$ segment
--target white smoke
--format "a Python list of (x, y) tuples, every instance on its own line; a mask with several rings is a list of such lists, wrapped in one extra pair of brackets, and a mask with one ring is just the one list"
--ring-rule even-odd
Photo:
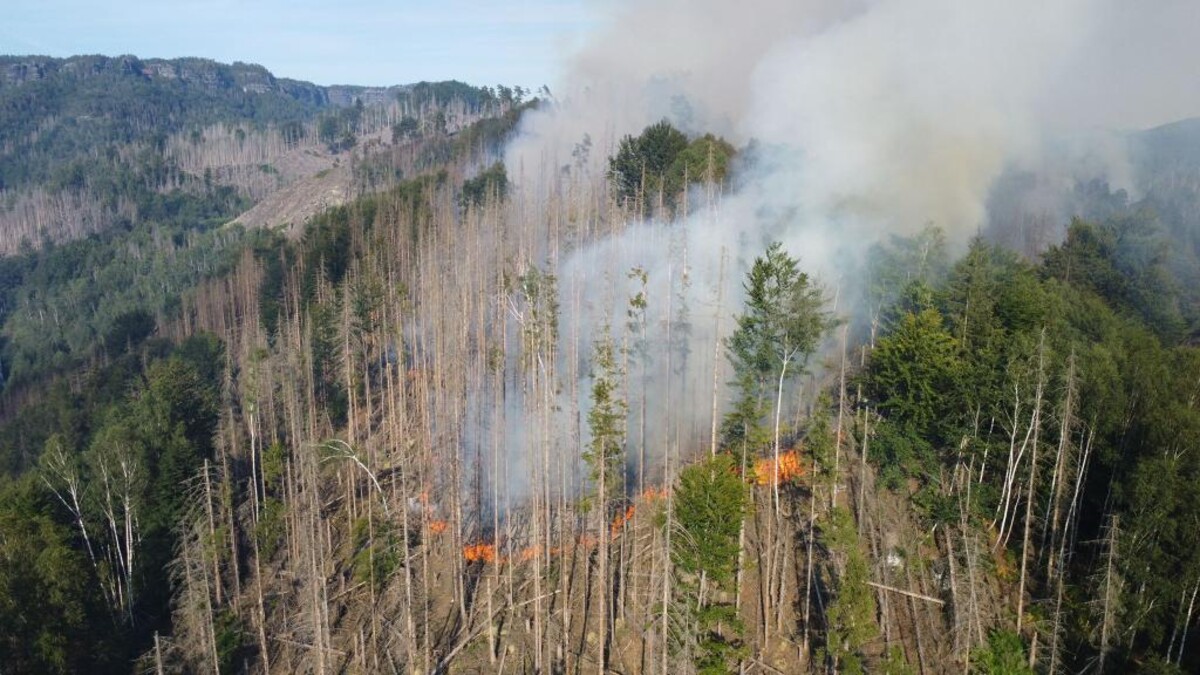
[[(1128, 3), (1111, 0), (769, 0), (733, 3), (726, 0), (647, 0), (617, 3), (604, 25), (574, 60), (553, 104), (527, 116), (505, 159), (526, 200), (543, 200), (563, 167), (573, 165), (597, 181), (620, 140), (665, 117), (689, 133), (715, 132), (742, 148), (753, 140), (757, 149), (722, 202), (677, 223), (634, 223), (586, 248), (562, 256), (538, 252), (556, 264), (564, 296), (588, 298), (588, 304), (563, 303), (564, 334), (594, 337), (605, 324), (619, 332), (627, 299), (635, 290), (623, 273), (636, 266), (649, 271), (650, 316), (655, 318), (653, 361), (661, 372), (666, 357), (667, 302), (690, 307), (691, 358), (674, 386), (671, 377), (656, 379), (647, 395), (654, 414), (664, 413), (671, 386), (689, 394), (672, 423), (704, 435), (711, 414), (706, 403), (719, 338), (730, 331), (743, 273), (770, 240), (779, 239), (846, 309), (861, 253), (886, 234), (912, 234), (932, 222), (960, 245), (984, 226), (989, 188), (1007, 169), (1044, 167), (1063, 137), (1110, 139), (1054, 158), (1058, 176), (1080, 171), (1075, 157), (1085, 158), (1090, 173), (1128, 182), (1122, 149), (1103, 130), (1164, 122), (1200, 112), (1200, 88), (1192, 66), (1200, 60), (1200, 4), (1192, 0)], [(717, 335), (715, 295), (724, 293), (725, 323)], [(654, 442), (662, 448), (670, 435), (662, 430)], [(585, 158), (576, 151), (585, 142), (592, 146)], [(586, 384), (578, 395), (586, 409)]]
[(779, 182), (758, 196), (800, 208), (801, 225), (853, 215), (860, 226), (910, 229), (932, 221), (950, 231), (974, 232), (981, 223), (987, 188), (1009, 162), (1036, 163), (1049, 133), (1146, 126), (1200, 113), (1200, 72), (1190, 66), (1200, 59), (1200, 4), (1190, 0), (1152, 0), (1143, 4), (1106, 0), (879, 0), (872, 2), (784, 0), (732, 3), (720, 0), (653, 0), (617, 3), (601, 29), (574, 60), (558, 90), (558, 104), (529, 116), (508, 155), (509, 165), (566, 164), (573, 147), (587, 135), (597, 144), (591, 160), (599, 168), (621, 138), (665, 117), (688, 132), (718, 132), (739, 146), (752, 139), (789, 148), (790, 159), (749, 180), (753, 183)]

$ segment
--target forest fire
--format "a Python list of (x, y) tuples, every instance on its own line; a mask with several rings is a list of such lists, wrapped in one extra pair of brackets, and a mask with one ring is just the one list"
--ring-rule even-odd
[[(516, 557), (520, 562), (529, 562), (541, 556), (544, 548), (539, 545), (525, 547), (519, 551)], [(552, 554), (557, 553), (557, 549), (552, 550)]]
[[(322, 7), (219, 21), (252, 29), (267, 47), (314, 23), (325, 43), (347, 44), (304, 65), (338, 87), (278, 78), (257, 64), (212, 62), (206, 7), (161, 29), (186, 29), (200, 59), (137, 58), (138, 36), (105, 38), (125, 56), (71, 56), (70, 35), (50, 38), (60, 56), (0, 55), (0, 334), (0, 672), (361, 672), (633, 675), (864, 672), (1200, 672), (1200, 550), (1186, 523), (1200, 520), (1200, 308), (1200, 86), (1200, 1), (872, 0), (861, 2), (646, 0), (564, 9), (534, 2), (515, 21), (501, 8)], [(382, 54), (448, 80), (400, 84)], [(405, 55), (390, 26), (419, 23), (422, 49)], [(522, 59), (489, 59), (498, 43), (541, 45)], [(550, 88), (467, 85), (485, 74)], [(484, 43), (460, 39), (484, 22), (495, 26)], [(445, 72), (445, 49), (468, 70)]]
[(769, 486), (774, 485), (776, 480), (781, 484), (803, 476), (805, 472), (800, 462), (799, 456), (796, 450), (791, 450), (778, 454), (778, 466), (776, 471), (776, 460), (772, 457), (761, 458), (756, 460), (753, 469), (752, 482), (758, 486)]
[[(487, 564), (497, 563), (505, 564), (512, 561), (519, 563), (528, 563), (548, 553), (549, 557), (558, 557), (572, 548), (555, 546), (548, 549), (541, 545), (536, 544), (523, 547), (509, 556), (498, 554), (496, 544), (480, 543), (463, 546), (463, 555), (465, 560), (470, 563), (479, 562)], [(578, 537), (575, 542), (577, 548), (586, 550), (596, 547), (598, 543), (597, 538), (590, 534), (583, 534)], [(627, 511), (629, 518), (625, 518), (620, 515), (616, 518), (623, 524), (632, 518), (632, 507)]]
[(497, 560), (495, 544), (479, 543), (465, 546), (463, 550), (463, 554), (466, 561), (471, 562), (493, 563)]
[(612, 521), (610, 528), (610, 537), (615, 538), (620, 533), (623, 528), (633, 517), (635, 513), (635, 508), (632, 504), (627, 507), (623, 513), (618, 513)]
[(642, 495), (642, 499), (649, 502), (664, 499), (669, 495), (669, 488), (663, 487), (649, 486), (644, 489)]

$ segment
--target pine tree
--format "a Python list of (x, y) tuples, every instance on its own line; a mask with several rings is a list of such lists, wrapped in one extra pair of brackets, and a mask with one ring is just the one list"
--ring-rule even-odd
[(591, 479), (595, 488), (597, 522), (600, 593), (599, 610), (600, 614), (599, 669), (602, 674), (606, 670), (609, 629), (611, 618), (609, 568), (609, 539), (610, 505), (622, 491), (624, 458), (623, 451), (626, 403), (620, 396), (618, 388), (620, 380), (610, 328), (606, 326), (595, 346), (593, 369), (592, 405), (587, 417), (592, 439), (584, 456), (591, 469)]
[(836, 671), (852, 674), (865, 672), (861, 651), (862, 647), (879, 633), (875, 621), (876, 607), (875, 598), (868, 585), (869, 571), (866, 559), (859, 546), (858, 535), (849, 512), (841, 508), (836, 508), (831, 512), (824, 534), (825, 543), (836, 555), (844, 560), (844, 568), (836, 583), (836, 596), (826, 609), (826, 620), (828, 627), (826, 651)]
[(732, 600), (736, 584), (740, 526), (747, 510), (747, 488), (738, 475), (736, 459), (728, 453), (720, 453), (684, 469), (680, 474), (674, 502), (677, 535), (672, 542), (672, 561), (679, 573), (678, 591), (683, 605), (676, 610), (683, 615), (690, 629), (686, 634), (695, 638), (693, 660), (699, 673), (711, 674), (732, 672), (743, 653), (743, 626)]

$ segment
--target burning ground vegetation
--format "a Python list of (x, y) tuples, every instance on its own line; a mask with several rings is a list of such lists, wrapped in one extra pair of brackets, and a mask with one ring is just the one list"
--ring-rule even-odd
[[(526, 563), (543, 554), (551, 557), (561, 555), (564, 550), (561, 546), (547, 548), (534, 544), (515, 549), (510, 545), (482, 541), (463, 545), (463, 557), (466, 562), (492, 564)], [(794, 484), (805, 474), (798, 449), (790, 449), (780, 453), (777, 461), (771, 457), (758, 458), (754, 460), (752, 471), (748, 472), (745, 479), (751, 486), (761, 487)], [(638, 507), (654, 509), (651, 518), (662, 519), (662, 503), (669, 495), (669, 488), (648, 486), (630, 503), (622, 509), (619, 504), (612, 505), (615, 510), (608, 528), (608, 538), (610, 542), (616, 540), (638, 513)], [(586, 550), (595, 548), (599, 542), (594, 533), (585, 533), (574, 542), (574, 548)], [(429, 535), (436, 536), (445, 533), (449, 524), (445, 520), (431, 519), (429, 523)], [(737, 467), (731, 468), (741, 475)]]
[[(1050, 29), (1018, 54), (1028, 68), (983, 58), (974, 50), (1044, 8), (997, 2), (919, 22), (922, 4), (888, 0), (797, 38), (791, 2), (728, 15), (701, 2), (711, 19), (742, 97), (686, 78), (614, 79), (618, 90), (531, 107), (503, 143), (472, 142), (433, 169), (311, 219), (301, 237), (245, 252), (231, 272), (196, 289), (158, 332), (181, 343), (199, 332), (219, 336), (211, 454), (197, 468), (181, 517), (171, 635), (159, 643), (165, 656), (199, 669), (302, 671), (717, 673), (968, 672), (1005, 664), (1048, 671), (1195, 667), (1196, 556), (1189, 534), (1166, 524), (1193, 521), (1192, 481), (1197, 365), (1185, 298), (1163, 282), (1182, 268), (1150, 208), (1107, 184), (1018, 177), (1004, 194), (1036, 191), (1040, 210), (982, 222), (1009, 144), (1028, 151), (1031, 120), (1012, 111), (1041, 106), (1063, 41)], [(930, 63), (984, 70), (945, 91), (929, 91)], [(731, 46), (726, 23), (781, 18), (745, 35), (787, 34)], [(94, 467), (112, 469), (132, 446), (96, 441)], [(48, 461), (47, 478), (71, 504), (72, 464)], [(136, 573), (139, 558), (105, 534), (105, 553)], [(635, 40), (612, 40), (656, 60), (657, 35)], [(137, 576), (105, 574), (115, 599)], [(1061, 219), (1046, 204), (1066, 184)], [(106, 533), (123, 522), (116, 508), (102, 515)], [(1056, 4), (1051, 25), (1075, 27)], [(1156, 185), (1195, 185), (1185, 172)], [(163, 425), (154, 406), (135, 417)], [(184, 377), (160, 395), (190, 390)]]

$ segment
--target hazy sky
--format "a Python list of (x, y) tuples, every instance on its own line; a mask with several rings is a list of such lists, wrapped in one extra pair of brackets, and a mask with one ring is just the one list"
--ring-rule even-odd
[(63, 56), (78, 54), (133, 54), (142, 58), (200, 56), (224, 62), (241, 61), (261, 64), (276, 75), (326, 84), (386, 85), (425, 80), (458, 79), (477, 84), (553, 85), (562, 63), (596, 21), (584, 0), (83, 0), (7, 0), (0, 23), (0, 53)]

